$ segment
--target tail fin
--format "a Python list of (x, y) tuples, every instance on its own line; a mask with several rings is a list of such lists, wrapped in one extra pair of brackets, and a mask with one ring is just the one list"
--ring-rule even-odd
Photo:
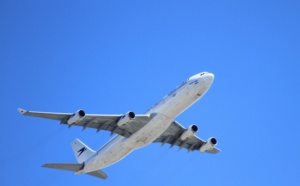
[(92, 156), (95, 152), (82, 142), (78, 139), (75, 139), (71, 144), (73, 151), (78, 162), (80, 164), (82, 163)]

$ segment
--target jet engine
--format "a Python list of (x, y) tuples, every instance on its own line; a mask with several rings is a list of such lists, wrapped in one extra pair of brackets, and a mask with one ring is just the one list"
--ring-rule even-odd
[(77, 123), (85, 117), (85, 112), (83, 110), (79, 110), (74, 113), (76, 114), (71, 115), (67, 122), (69, 126), (70, 125)]
[(206, 152), (205, 151), (213, 149), (214, 147), (217, 143), (217, 142), (216, 138), (212, 137), (208, 139), (207, 142), (206, 142), (200, 147), (200, 151), (202, 152)]
[(195, 135), (198, 130), (198, 127), (196, 125), (192, 125), (188, 127), (188, 129), (181, 134), (180, 139), (184, 141), (185, 140)]
[(132, 121), (135, 117), (135, 113), (130, 111), (128, 112), (120, 118), (118, 122), (117, 123), (118, 126), (120, 127), (126, 124), (131, 122), (131, 119)]

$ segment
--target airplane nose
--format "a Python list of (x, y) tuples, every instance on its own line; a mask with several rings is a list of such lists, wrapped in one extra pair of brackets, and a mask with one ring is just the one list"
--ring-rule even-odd
[(210, 73), (209, 73), (205, 75), (205, 81), (210, 84), (213, 82), (214, 78), (214, 74)]
[(207, 73), (203, 74), (202, 74), (198, 80), (199, 80), (198, 88), (197, 93), (197, 97), (200, 97), (205, 94), (208, 89), (209, 89), (213, 82), (214, 78), (214, 74), (210, 73), (205, 72)]
[(208, 73), (207, 76), (213, 79), (214, 79), (214, 74), (210, 73)]

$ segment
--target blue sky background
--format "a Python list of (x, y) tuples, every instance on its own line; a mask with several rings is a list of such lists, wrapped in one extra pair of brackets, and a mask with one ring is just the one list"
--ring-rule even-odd
[[(0, 81), (1, 145), (0, 162), (1, 168), (0, 185), (181, 185), (299, 185), (300, 147), (299, 105), (300, 25), (300, 1), (267, 0), (263, 1), (259, 0), (244, 1), (224, 0), (205, 1), (201, 0), (181, 1), (87, 1), (29, 1), (3, 0), (0, 6), (0, 58), (1, 66)], [(101, 180), (85, 175), (75, 176), (70, 172), (41, 168), (42, 164), (50, 162), (77, 162), (69, 144), (77, 137), (94, 149), (98, 149), (111, 138), (109, 132), (103, 131), (97, 134), (91, 128), (81, 133), (81, 128), (74, 127), (70, 129), (54, 121), (22, 116), (16, 111), (18, 107), (33, 110), (59, 112), (72, 112), (83, 108), (87, 113), (122, 114), (130, 110), (141, 114), (187, 78), (202, 71), (208, 71), (215, 74), (215, 80), (211, 88), (203, 98), (176, 119), (183, 125), (197, 124), (200, 129), (197, 135), (204, 139), (215, 136), (219, 142), (218, 147), (223, 151), (215, 156), (198, 152), (188, 153), (175, 147), (171, 149), (166, 144), (162, 149), (158, 143), (135, 151), (121, 161), (103, 170), (109, 175), (108, 180)]]

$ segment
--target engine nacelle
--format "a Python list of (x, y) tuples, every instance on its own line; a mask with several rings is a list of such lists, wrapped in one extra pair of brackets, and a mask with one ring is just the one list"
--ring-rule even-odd
[(69, 126), (70, 125), (77, 123), (85, 117), (85, 112), (83, 110), (79, 110), (74, 113), (76, 114), (71, 115), (67, 122)]
[(131, 122), (131, 119), (132, 121), (135, 117), (135, 113), (130, 111), (128, 112), (120, 118), (118, 122), (117, 123), (118, 126), (120, 127), (126, 124)]
[(212, 137), (208, 139), (207, 142), (202, 145), (199, 150), (202, 152), (206, 152), (205, 151), (213, 149), (214, 147), (217, 143), (217, 142), (216, 138)]
[(181, 134), (180, 139), (184, 141), (185, 140), (195, 135), (198, 130), (198, 127), (196, 125), (192, 125), (188, 127), (188, 129)]

